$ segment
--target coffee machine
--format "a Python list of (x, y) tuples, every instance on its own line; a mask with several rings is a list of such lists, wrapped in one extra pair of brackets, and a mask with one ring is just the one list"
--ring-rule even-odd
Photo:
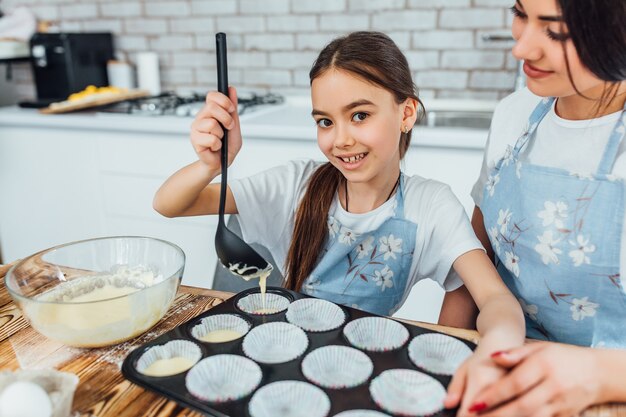
[(89, 85), (99, 87), (108, 85), (107, 70), (107, 62), (114, 58), (114, 51), (112, 34), (108, 32), (100, 33), (35, 33), (30, 40), (31, 63), (38, 101), (29, 103), (20, 103), (28, 107), (44, 107), (53, 102), (65, 100), (71, 94), (82, 90)]

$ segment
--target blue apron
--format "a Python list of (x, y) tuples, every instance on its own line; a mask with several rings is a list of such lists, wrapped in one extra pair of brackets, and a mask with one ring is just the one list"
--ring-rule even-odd
[(626, 110), (622, 114), (612, 132), (596, 173), (573, 173), (563, 169), (534, 165), (520, 159), (520, 154), (532, 139), (538, 125), (551, 108), (554, 98), (546, 98), (540, 102), (530, 116), (527, 131), (517, 141), (514, 147), (508, 147), (503, 157), (489, 175), (485, 188), (481, 207), (487, 232), (496, 256), (496, 266), (505, 283), (518, 299), (525, 314), (528, 338), (554, 341), (585, 346), (626, 347), (626, 295), (620, 276), (620, 254), (624, 212), (624, 182), (610, 174), (625, 132)]
[(402, 174), (394, 203), (394, 214), (375, 231), (359, 234), (342, 225), (332, 215), (328, 216), (329, 236), (321, 260), (303, 285), (302, 292), (313, 296), (381, 315), (391, 315), (397, 310), (405, 295), (415, 246), (417, 225), (404, 218), (404, 206), (403, 191), (404, 178)]

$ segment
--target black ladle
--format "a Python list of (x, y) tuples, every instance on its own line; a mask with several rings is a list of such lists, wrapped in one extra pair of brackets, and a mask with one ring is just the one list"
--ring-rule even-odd
[[(230, 272), (247, 280), (268, 274), (272, 271), (273, 267), (251, 247), (237, 235), (227, 228), (224, 221), (224, 216), (227, 185), (228, 151), (228, 130), (222, 125), (224, 133), (221, 150), (221, 181), (218, 225), (215, 237), (215, 247), (219, 260)], [(228, 96), (227, 54), (226, 37), (225, 33), (216, 33), (216, 39), (218, 86), (218, 91)]]

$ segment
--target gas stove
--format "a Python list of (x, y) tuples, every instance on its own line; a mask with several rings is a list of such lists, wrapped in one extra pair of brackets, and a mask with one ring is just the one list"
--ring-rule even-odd
[[(197, 93), (193, 93), (185, 96), (177, 94), (173, 92), (166, 92), (159, 95), (124, 101), (107, 106), (99, 110), (99, 112), (107, 113), (124, 114), (140, 116), (166, 116), (195, 117), (205, 104), (205, 95)], [(260, 95), (255, 93), (243, 94), (238, 98), (238, 111), (240, 115), (251, 112), (260, 107), (271, 105), (280, 104), (284, 102), (284, 98), (280, 95), (272, 93), (268, 93)]]

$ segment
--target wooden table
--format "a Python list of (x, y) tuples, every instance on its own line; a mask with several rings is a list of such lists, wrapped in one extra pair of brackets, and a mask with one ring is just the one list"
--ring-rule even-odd
[[(50, 340), (33, 330), (9, 297), (2, 278), (0, 285), (0, 369), (7, 370), (46, 368), (52, 368), (76, 374), (80, 379), (74, 398), (73, 410), (81, 416), (114, 417), (200, 417), (201, 415), (153, 393), (145, 390), (124, 379), (120, 371), (121, 364), (130, 351), (218, 304), (233, 295), (231, 293), (181, 286), (174, 303), (164, 318), (154, 327), (139, 337), (112, 347), (93, 349), (82, 349), (69, 347)], [(626, 417), (626, 404), (595, 407), (582, 414), (585, 417)], [(429, 324), (413, 323), (460, 337), (476, 342), (479, 338), (475, 331), (450, 328)], [(0, 277), (5, 274), (0, 265)]]

